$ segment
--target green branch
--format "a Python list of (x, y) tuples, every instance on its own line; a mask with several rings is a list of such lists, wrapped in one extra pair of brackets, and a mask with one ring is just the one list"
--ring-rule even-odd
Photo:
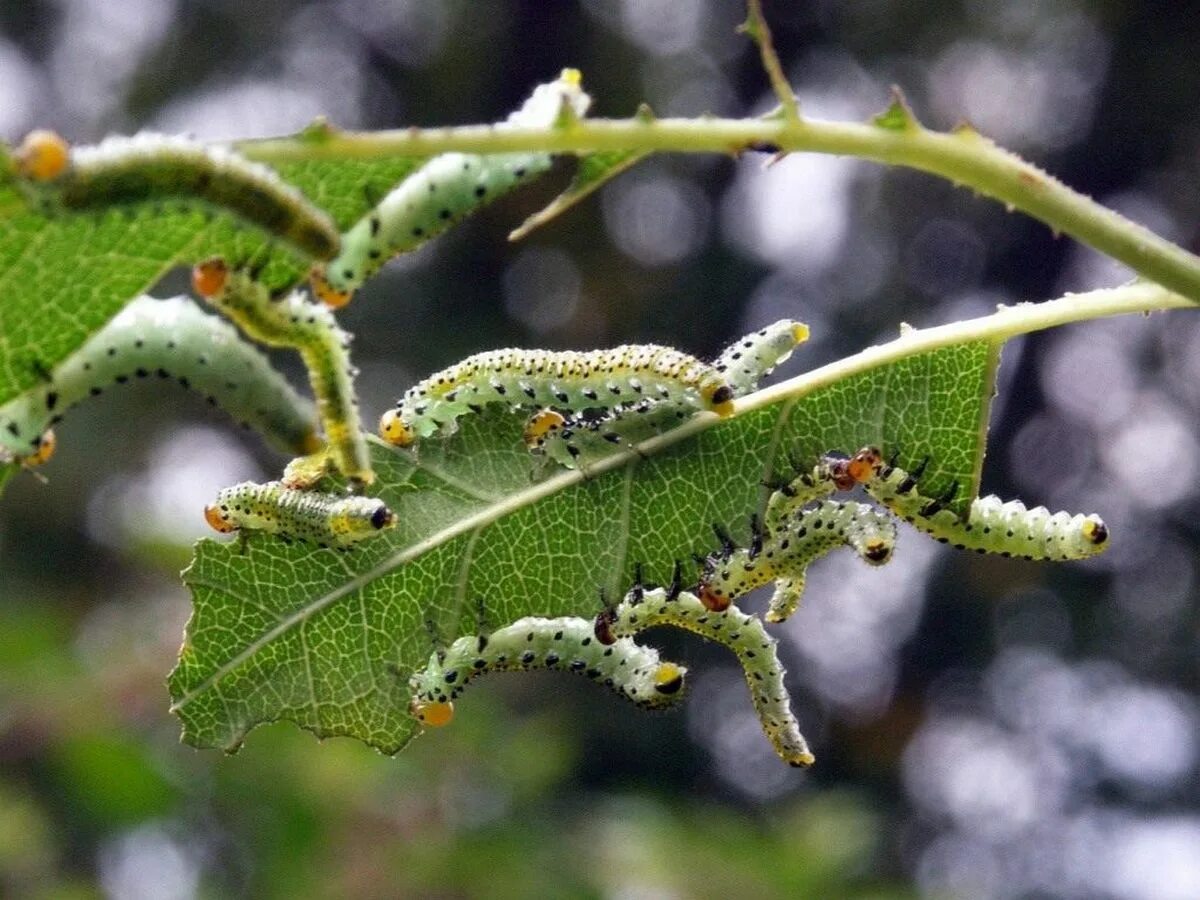
[(748, 148), (776, 148), (785, 152), (816, 152), (851, 156), (892, 165), (904, 166), (941, 176), (1041, 220), (1057, 232), (1067, 234), (1119, 260), (1144, 277), (1200, 302), (1200, 258), (1069, 188), (1045, 172), (966, 127), (947, 134), (924, 129), (898, 99), (872, 124), (779, 119), (668, 119), (582, 120), (549, 130), (479, 126), (346, 133), (329, 128), (314, 128), (298, 136), (241, 142), (237, 148), (248, 157), (269, 163), (319, 159), (373, 159), (407, 155), (426, 156), (452, 151), (483, 153), (542, 150), (558, 153), (584, 153), (604, 151), (740, 153)]

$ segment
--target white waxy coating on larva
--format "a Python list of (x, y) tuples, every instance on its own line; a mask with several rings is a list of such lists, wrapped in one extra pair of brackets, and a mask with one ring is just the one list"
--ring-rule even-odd
[(655, 648), (640, 646), (628, 638), (606, 646), (594, 637), (592, 621), (574, 617), (546, 618), (526, 617), (484, 636), (471, 635), (458, 638), (444, 653), (434, 653), (425, 669), (415, 672), (409, 681), (414, 704), (448, 703), (457, 697), (474, 678), (495, 671), (550, 669), (572, 672), (600, 682), (637, 705), (649, 708), (661, 708), (674, 704), (682, 697), (686, 668), (661, 660)]
[(732, 391), (713, 367), (675, 349), (658, 345), (623, 345), (612, 349), (585, 351), (551, 351), (508, 348), (476, 354), (421, 381), (407, 391), (397, 406), (399, 440), (384, 428), (384, 438), (404, 446), (416, 438), (457, 431), (457, 418), (492, 404), (535, 407), (546, 406), (576, 410), (608, 407), (645, 400), (666, 401), (728, 416), (732, 406)]
[[(417, 247), (481, 207), (534, 176), (550, 169), (552, 154), (525, 152), (483, 155), (452, 153), (436, 156), (404, 180), (344, 235), (341, 253), (313, 277), (318, 295), (346, 294), (357, 289), (363, 281), (394, 256)], [(495, 126), (497, 130), (518, 127), (550, 127), (566, 109), (574, 116), (583, 117), (591, 100), (580, 88), (578, 73), (568, 69), (557, 81), (538, 86), (528, 100), (504, 122)]]
[(186, 296), (162, 300), (144, 296), (135, 299), (83, 345), (51, 370), (46, 381), (0, 406), (0, 446), (19, 456), (35, 450), (43, 433), (73, 406), (116, 385), (140, 381), (172, 381), (202, 396), (244, 424), (264, 435), (272, 445), (290, 454), (311, 452), (316, 442), (313, 405), (297, 393), (259, 350), (242, 339), (228, 322), (202, 311)]
[(205, 509), (205, 517), (213, 528), (224, 533), (240, 530), (265, 532), (286, 538), (309, 541), (322, 546), (344, 548), (377, 535), (395, 525), (395, 516), (382, 500), (366, 497), (337, 495), (290, 489), (277, 482), (262, 483), (244, 482), (221, 490), (214, 503)]
[(284, 181), (269, 167), (247, 160), (229, 148), (204, 144), (185, 137), (144, 132), (131, 136), (112, 136), (93, 146), (72, 147), (70, 168), (47, 187), (46, 196), (57, 198), (64, 208), (75, 210), (104, 208), (115, 204), (160, 201), (166, 199), (200, 202), (236, 215), (281, 238), (310, 259), (331, 259), (338, 251), (341, 237), (329, 216), (314, 205), (295, 187)]
[(727, 647), (736, 655), (743, 668), (755, 708), (765, 733), (780, 757), (792, 766), (806, 766), (815, 761), (790, 708), (790, 697), (784, 681), (786, 671), (778, 658), (776, 640), (767, 633), (761, 621), (732, 607), (722, 612), (713, 612), (706, 608), (694, 594), (681, 592), (674, 596), (664, 589), (644, 590), (635, 587), (607, 618), (612, 637), (627, 639), (651, 627), (669, 626), (687, 630)]
[[(527, 434), (526, 446), (532, 453), (544, 456), (564, 467), (584, 469), (614, 452), (657, 436), (671, 430), (691, 418), (697, 412), (694, 406), (670, 401), (645, 399), (633, 405), (615, 408), (602, 415), (568, 415), (554, 427), (539, 429), (536, 434)], [(738, 398), (750, 393), (808, 337), (808, 327), (794, 320), (783, 319), (738, 339), (725, 349), (713, 364)]]
[(1019, 500), (1003, 501), (994, 495), (974, 499), (964, 521), (941, 500), (924, 496), (918, 490), (916, 478), (900, 468), (879, 462), (864, 486), (869, 494), (894, 513), (940, 541), (962, 549), (1028, 559), (1065, 561), (1086, 559), (1103, 552), (1108, 546), (1108, 528), (1096, 514), (1074, 514), (1062, 511), (1052, 513), (1044, 507), (1029, 509)]

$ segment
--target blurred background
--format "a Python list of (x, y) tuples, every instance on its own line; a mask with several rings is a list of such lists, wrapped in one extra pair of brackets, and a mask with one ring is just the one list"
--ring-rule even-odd
[[(420, 739), (394, 760), (345, 739), (319, 743), (288, 723), (256, 730), (236, 757), (182, 747), (164, 686), (189, 608), (177, 574), (204, 528), (198, 510), (222, 485), (276, 474), (282, 461), (185, 393), (133, 387), (77, 409), (61, 426), (47, 485), (22, 476), (0, 500), (0, 895), (142, 898), (241, 896), (947, 897), (1200, 898), (1200, 630), (1196, 605), (1200, 501), (1200, 318), (1180, 313), (1078, 325), (1007, 345), (993, 417), (984, 491), (1105, 516), (1116, 540), (1097, 561), (1057, 566), (961, 555), (906, 532), (894, 563), (873, 571), (842, 553), (816, 565), (802, 611), (778, 630), (799, 717), (819, 759), (802, 774), (779, 764), (760, 732), (734, 660), (692, 639), (666, 642), (699, 676), (684, 714), (636, 714), (584, 681), (553, 676), (491, 679), (463, 698), (454, 727)], [(670, 156), (646, 162), (520, 245), (504, 236), (564, 184), (570, 165), (391, 267), (346, 310), (368, 422), (414, 380), (469, 353), (498, 346), (594, 347), (638, 339), (712, 355), (735, 336), (786, 315), (808, 321), (814, 335), (783, 374), (824, 363), (894, 335), (900, 322), (931, 325), (1125, 280), (1129, 272), (1024, 217), (925, 175), (821, 156), (793, 156), (769, 168), (755, 156)], [(576, 3), (439, 0), (0, 2), (0, 138), (48, 125), (80, 143), (148, 127), (216, 139), (288, 133), (322, 113), (347, 128), (498, 120), (565, 65), (581, 67), (598, 116), (625, 116), (644, 99), (661, 115), (754, 115), (772, 106), (753, 46), (733, 32), (744, 12), (733, 0), (588, 0)], [(1197, 250), (1200, 6), (1120, 0), (765, 2), (782, 58), (808, 116), (862, 119), (883, 108), (895, 82), (927, 125), (944, 129), (962, 120), (1163, 235)], [(185, 289), (181, 273), (156, 289), (165, 296)]]

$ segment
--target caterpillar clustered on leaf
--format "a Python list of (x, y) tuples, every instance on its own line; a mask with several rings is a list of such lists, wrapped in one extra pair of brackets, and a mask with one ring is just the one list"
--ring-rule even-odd
[[(549, 407), (535, 412), (526, 423), (523, 437), (526, 447), (532, 454), (552, 460), (565, 468), (585, 468), (612, 453), (617, 446), (633, 446), (671, 430), (692, 417), (696, 408), (663, 400), (644, 400), (599, 412), (593, 409), (568, 414)], [(793, 320), (781, 320), (734, 342), (713, 362), (713, 368), (722, 375), (736, 398), (750, 393), (809, 336), (807, 326)]]
[(44, 382), (0, 406), (0, 448), (30, 464), (46, 460), (54, 448), (51, 427), (74, 405), (111, 387), (141, 380), (170, 381), (196, 392), (246, 426), (263, 434), (272, 445), (292, 454), (313, 452), (321, 444), (315, 433), (315, 415), (311, 403), (297, 394), (257, 348), (241, 339), (235, 328), (220, 318), (206, 314), (185, 296), (162, 300), (146, 296), (136, 298), (80, 348), (47, 373)]
[(865, 447), (844, 463), (848, 477), (862, 484), (867, 493), (892, 512), (938, 540), (957, 548), (1033, 560), (1081, 560), (1097, 555), (1108, 547), (1109, 529), (1098, 515), (1071, 514), (1063, 511), (1052, 513), (1044, 507), (1027, 508), (1019, 499), (1005, 502), (993, 495), (974, 499), (965, 518), (961, 518), (946, 506), (953, 498), (954, 490), (941, 497), (930, 498), (921, 494), (917, 486), (925, 464), (910, 473), (893, 464), (884, 462), (881, 452), (875, 447)]
[(848, 546), (868, 565), (881, 566), (892, 558), (896, 537), (896, 524), (890, 517), (868, 505), (852, 501), (838, 502), (824, 499), (811, 508), (797, 510), (776, 523), (771, 530), (757, 530), (749, 548), (738, 549), (725, 537), (722, 550), (707, 557), (697, 592), (705, 607), (711, 610), (723, 610), (739, 597), (760, 586), (774, 582), (776, 587), (766, 615), (767, 622), (780, 622), (789, 617), (797, 607), (805, 585), (807, 568), (814, 561), (837, 547)]
[[(543, 151), (484, 155), (450, 153), (436, 156), (404, 180), (372, 210), (345, 233), (340, 254), (328, 264), (314, 268), (311, 279), (315, 296), (335, 309), (347, 303), (361, 284), (392, 257), (412, 250), (530, 178), (549, 169), (553, 156)], [(562, 121), (584, 116), (591, 100), (582, 90), (580, 72), (567, 68), (556, 81), (538, 86), (522, 107), (496, 126), (497, 131), (507, 128), (548, 128)]]
[(435, 727), (448, 724), (453, 715), (453, 702), (474, 678), (496, 671), (547, 669), (573, 672), (604, 684), (641, 708), (664, 708), (682, 698), (687, 668), (661, 659), (655, 649), (638, 645), (629, 638), (602, 644), (595, 636), (592, 621), (575, 617), (545, 618), (527, 617), (487, 634), (460, 637), (446, 650), (433, 653), (425, 669), (415, 672), (410, 679), (411, 700), (410, 711), (422, 724)]
[(742, 665), (755, 708), (765, 733), (779, 756), (790, 765), (800, 767), (812, 765), (814, 758), (790, 709), (790, 698), (784, 682), (785, 670), (778, 658), (776, 640), (767, 634), (762, 622), (734, 607), (718, 612), (708, 609), (695, 594), (678, 590), (678, 574), (671, 589), (648, 589), (636, 584), (617, 607), (602, 611), (593, 626), (598, 639), (609, 641), (625, 640), (651, 627), (668, 626), (690, 631), (730, 649)]
[(514, 407), (550, 405), (575, 410), (611, 408), (644, 400), (662, 401), (728, 416), (732, 411), (733, 391), (718, 371), (694, 357), (668, 347), (653, 344), (620, 346), (612, 349), (587, 351), (559, 351), (504, 349), (477, 354), (430, 376), (408, 390), (394, 409), (385, 413), (380, 422), (380, 436), (393, 445), (405, 447), (434, 434), (449, 435), (457, 431), (457, 419), (491, 404), (505, 404)]
[(55, 133), (40, 130), (29, 133), (14, 154), (16, 169), (36, 199), (69, 212), (84, 212), (167, 200), (202, 204), (215, 210), (229, 212), (283, 240), (308, 259), (327, 260), (337, 255), (341, 238), (331, 219), (267, 166), (251, 162), (228, 148), (210, 146), (182, 137), (145, 133), (127, 137), (109, 137), (94, 147), (71, 147)]
[(350, 336), (339, 328), (331, 311), (323, 305), (309, 300), (302, 292), (291, 292), (277, 299), (247, 271), (230, 269), (223, 260), (213, 259), (196, 266), (193, 271), (193, 286), (198, 293), (233, 321), (251, 338), (269, 346), (294, 348), (299, 352), (307, 369), (332, 462), (343, 475), (360, 485), (370, 484), (374, 479), (354, 391), (355, 370), (349, 358)]
[(323, 547), (345, 548), (372, 537), (395, 525), (396, 517), (381, 499), (355, 496), (343, 496), (291, 489), (278, 482), (259, 483), (243, 482), (220, 491), (214, 503), (205, 507), (204, 516), (209, 525), (221, 534), (239, 531), (261, 531), (289, 539), (309, 541)]

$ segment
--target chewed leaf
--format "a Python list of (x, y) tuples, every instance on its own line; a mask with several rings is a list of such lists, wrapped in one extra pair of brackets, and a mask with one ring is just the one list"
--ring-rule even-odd
[(520, 240), (536, 229), (547, 223), (578, 203), (612, 179), (618, 176), (649, 155), (649, 151), (611, 151), (592, 154), (581, 159), (575, 177), (567, 188), (542, 210), (530, 216), (516, 229), (510, 233), (509, 239), (513, 241)]
[(745, 411), (724, 420), (704, 414), (643, 452), (627, 451), (590, 471), (537, 471), (521, 440), (525, 417), (500, 411), (465, 417), (453, 438), (422, 442), (418, 453), (374, 445), (373, 460), (378, 480), (371, 490), (396, 513), (397, 527), (345, 554), (257, 534), (245, 549), (202, 540), (186, 576), (196, 608), (170, 687), (189, 744), (235, 749), (254, 725), (287, 718), (320, 735), (352, 735), (386, 752), (401, 750), (419, 727), (407, 712), (409, 675), (427, 664), (432, 648), (426, 622), (445, 640), (477, 632), (476, 600), (482, 598), (487, 621), (502, 624), (527, 616), (595, 615), (598, 588), (617, 598), (629, 586), (640, 563), (648, 580), (668, 582), (674, 563), (713, 550), (711, 522), (723, 523), (739, 541), (749, 537), (749, 518), (767, 499), (763, 481), (791, 471), (788, 456), (878, 444), (899, 449), (904, 462), (930, 457), (925, 479), (931, 491), (957, 480), (963, 495), (975, 494), (996, 357), (993, 344), (980, 341), (922, 353), (844, 379), (807, 395), (756, 406), (753, 395), (738, 401)]

